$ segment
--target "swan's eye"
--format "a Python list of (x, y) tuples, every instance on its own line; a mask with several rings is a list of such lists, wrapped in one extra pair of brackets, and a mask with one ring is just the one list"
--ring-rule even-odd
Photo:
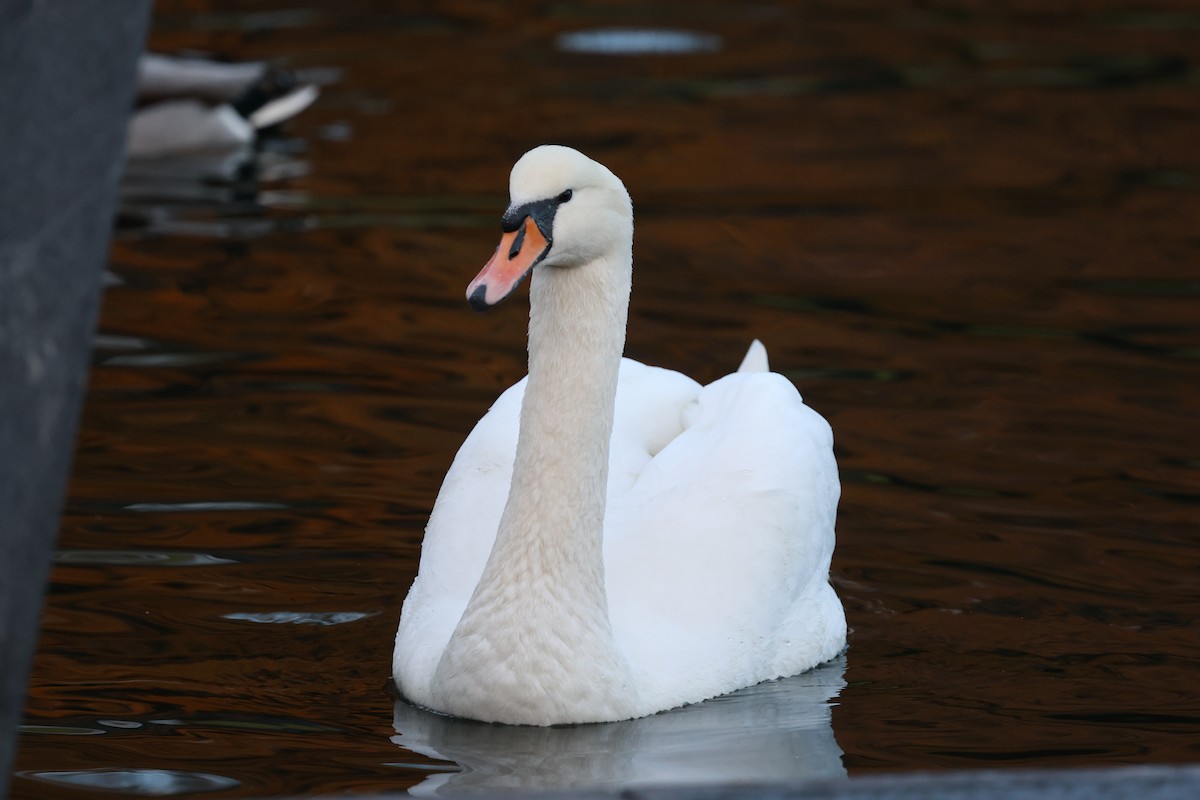
[(572, 198), (573, 194), (572, 190), (568, 189), (556, 197), (556, 202), (560, 204), (567, 202)]

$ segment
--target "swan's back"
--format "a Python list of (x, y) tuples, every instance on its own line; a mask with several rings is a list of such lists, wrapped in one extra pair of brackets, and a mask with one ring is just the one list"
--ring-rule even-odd
[(696, 401), (683, 409), (685, 429), (650, 462), (628, 492), (610, 497), (606, 529), (609, 600), (615, 636), (626, 652), (648, 702), (663, 706), (690, 702), (727, 691), (729, 687), (797, 673), (835, 656), (844, 645), (845, 623), (841, 607), (828, 582), (839, 487), (829, 424), (804, 404), (792, 384), (774, 372), (738, 372), (701, 389)]

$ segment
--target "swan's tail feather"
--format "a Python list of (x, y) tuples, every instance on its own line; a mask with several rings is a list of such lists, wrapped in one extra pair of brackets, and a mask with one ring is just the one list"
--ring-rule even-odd
[(751, 344), (737, 372), (741, 373), (754, 372), (768, 372), (769, 368), (768, 357), (766, 348), (759, 340), (755, 339)]

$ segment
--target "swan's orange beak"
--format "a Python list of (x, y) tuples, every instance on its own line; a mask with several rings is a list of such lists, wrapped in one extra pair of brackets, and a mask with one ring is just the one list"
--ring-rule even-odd
[(515, 230), (504, 233), (495, 253), (467, 288), (466, 294), (470, 307), (477, 311), (483, 311), (499, 303), (512, 293), (536, 264), (540, 262), (551, 246), (531, 215), (525, 217)]

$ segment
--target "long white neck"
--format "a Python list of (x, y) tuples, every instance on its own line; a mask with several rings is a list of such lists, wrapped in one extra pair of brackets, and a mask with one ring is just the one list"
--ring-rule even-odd
[(619, 365), (624, 343), (629, 292), (629, 268), (595, 262), (580, 268), (536, 270), (532, 281), (529, 347), (529, 376), (521, 412), (520, 429), (510, 495), (500, 526), (492, 561), (511, 547), (519, 548), (527, 568), (544, 569), (549, 576), (564, 578), (574, 596), (605, 607), (602, 550), (609, 452)]
[(613, 639), (605, 590), (603, 538), (609, 452), (620, 358), (623, 350), (631, 279), (631, 240), (626, 240), (607, 257), (573, 268), (535, 268), (531, 285), (529, 376), (524, 398), (511, 489), (490, 557), (470, 602), (438, 666), (435, 683), (448, 711), (470, 709), (471, 715), (511, 723), (544, 724), (567, 721), (624, 719), (632, 715), (636, 696), (626, 664)]

